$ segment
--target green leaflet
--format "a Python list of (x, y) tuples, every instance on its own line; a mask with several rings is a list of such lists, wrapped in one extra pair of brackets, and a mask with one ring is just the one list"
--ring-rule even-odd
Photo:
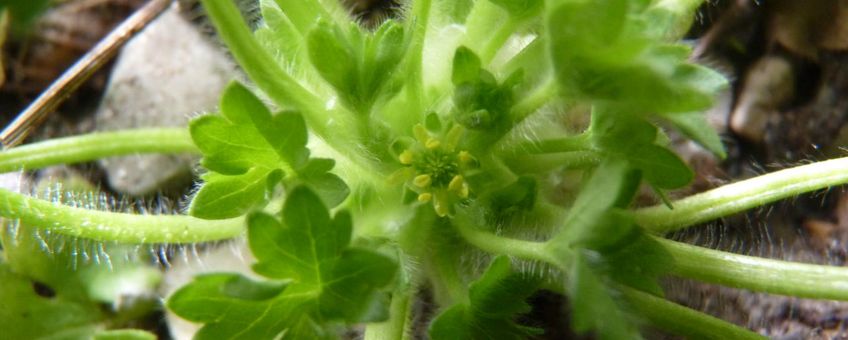
[(537, 289), (540, 280), (513, 271), (508, 257), (501, 256), (494, 259), (487, 270), (478, 280), (470, 283), (468, 301), (451, 306), (438, 315), (429, 327), (429, 336), (434, 340), (447, 339), (523, 339), (540, 333), (539, 329), (519, 325), (513, 319), (519, 314), (530, 312), (530, 306), (524, 301)]
[(627, 161), (614, 157), (603, 161), (585, 184), (572, 207), (559, 233), (551, 240), (555, 251), (566, 257), (575, 249), (579, 251), (588, 251), (598, 256), (591, 258), (592, 266), (605, 276), (617, 281), (659, 296), (664, 295), (657, 282), (658, 277), (670, 270), (673, 264), (662, 246), (651, 240), (643, 230), (637, 226), (630, 215), (624, 210), (633, 198), (640, 182), (642, 171), (634, 171)]
[(672, 21), (651, 22), (641, 16), (645, 11), (644, 3), (624, 0), (601, 0), (597, 1), (561, 1), (549, 11), (548, 22), (551, 56), (559, 83), (564, 92), (597, 103), (615, 106), (620, 111), (646, 113), (687, 112), (705, 109), (711, 105), (713, 93), (724, 81), (714, 72), (688, 62), (688, 50), (687, 46), (665, 43), (665, 33), (672, 27), (654, 27), (650, 25), (664, 24), (673, 25)]
[(637, 330), (631, 323), (627, 316), (621, 309), (604, 282), (597, 275), (586, 262), (584, 255), (578, 254), (575, 258), (568, 276), (569, 280), (567, 291), (570, 299), (572, 314), (571, 322), (575, 332), (582, 333), (594, 331), (600, 340), (608, 340), (641, 339)]
[(684, 162), (675, 154), (666, 148), (655, 144), (658, 137), (658, 128), (641, 117), (624, 113), (612, 112), (605, 108), (595, 110), (592, 115), (592, 121), (590, 129), (595, 147), (615, 157), (624, 159), (634, 168), (640, 170), (645, 180), (656, 189), (674, 189), (682, 187), (690, 182), (694, 174)]
[(388, 20), (372, 33), (366, 31), (354, 24), (342, 27), (332, 23), (322, 21), (309, 32), (306, 39), (310, 61), (322, 78), (335, 89), (346, 106), (359, 114), (368, 115), (375, 103), (388, 99), (399, 91), (401, 78), (394, 74), (401, 60), (407, 43), (402, 26), (392, 20)]
[[(558, 244), (567, 245), (578, 243), (582, 240), (593, 238), (596, 233), (594, 229), (603, 216), (609, 213), (612, 209), (625, 206), (631, 201), (639, 182), (639, 177), (628, 175), (632, 170), (625, 161), (614, 158), (610, 158), (603, 161), (593, 173), (581, 190), (576, 200), (570, 209), (558, 235), (554, 236), (553, 241)], [(619, 233), (626, 233), (626, 230), (619, 230), (615, 235), (607, 234), (599, 237), (616, 239)]]
[(3, 327), (3, 336), (12, 339), (36, 339), (50, 337), (54, 339), (77, 339), (93, 335), (96, 331), (99, 323), (104, 317), (96, 304), (57, 292), (56, 296), (50, 298), (39, 296), (33, 288), (33, 282), (23, 276), (16, 274), (6, 265), (2, 264), (0, 268), (0, 297), (4, 307), (0, 309), (0, 324), (13, 326)]
[(279, 63), (289, 63), (302, 68), (308, 60), (304, 46), (305, 42), (302, 34), (297, 29), (289, 18), (282, 11), (273, 0), (260, 0), (260, 7), (264, 24), (257, 29), (254, 34), (258, 41), (268, 50), (274, 52), (273, 55), (277, 57)]
[[(131, 277), (138, 284), (137, 289), (146, 289), (152, 293), (162, 273), (141, 262), (131, 262), (123, 259), (132, 256), (131, 247), (110, 245), (98, 250), (87, 249), (102, 260), (109, 259), (110, 266), (79, 258), (77, 245), (53, 249), (49, 252), (42, 248), (47, 244), (55, 247), (55, 242), (45, 243), (44, 234), (37, 235), (33, 228), (21, 225), (13, 231), (4, 225), (0, 234), (3, 246), (0, 261), (0, 301), (3, 306), (0, 310), (0, 338), (7, 339), (98, 339), (105, 334), (119, 331), (103, 331), (107, 327), (118, 327), (128, 308), (135, 310), (127, 312), (140, 316), (152, 311), (153, 303), (146, 305), (142, 298), (133, 303), (128, 303), (120, 309), (108, 313), (103, 310), (103, 304), (115, 304), (127, 295), (125, 278)], [(141, 335), (146, 332), (125, 330)]]
[(684, 112), (686, 113), (665, 114), (660, 116), (671, 123), (684, 134), (698, 143), (717, 156), (723, 159), (727, 156), (719, 135), (710, 125), (702, 113), (696, 112)]
[(327, 172), (334, 167), (332, 161), (328, 166), (314, 167), (315, 160), (309, 160), (309, 151), (306, 147), (308, 133), (302, 115), (290, 112), (283, 112), (273, 115), (261, 101), (241, 84), (234, 82), (225, 91), (220, 104), (221, 115), (205, 115), (192, 121), (190, 127), (191, 136), (203, 155), (201, 163), (209, 172), (203, 175), (204, 183), (192, 201), (189, 210), (191, 215), (207, 219), (223, 219), (242, 215), (265, 203), (279, 182), (292, 185), (300, 183), (311, 185), (318, 189), (327, 204), (335, 206), (346, 198), (349, 190), (342, 180), (335, 175)]
[(270, 280), (254, 281), (235, 274), (213, 274), (199, 277), (169, 298), (168, 307), (182, 317), (205, 324), (198, 334), (198, 338), (231, 339), (273, 338), (284, 332), (286, 339), (317, 338), (333, 337), (328, 331), (335, 321), (350, 323), (380, 321), (387, 317), (388, 297), (383, 290), (394, 280), (397, 270), (397, 263), (385, 255), (371, 250), (350, 247), (352, 222), (349, 214), (341, 211), (332, 217), (319, 196), (307, 187), (298, 185), (289, 193), (281, 213), (282, 220), (258, 211), (248, 218), (248, 237), (251, 250), (258, 261), (253, 267), (254, 271)]

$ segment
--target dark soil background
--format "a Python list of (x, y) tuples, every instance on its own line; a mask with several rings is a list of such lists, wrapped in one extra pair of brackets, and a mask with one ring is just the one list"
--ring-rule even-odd
[[(709, 113), (711, 124), (723, 134), (730, 157), (720, 161), (687, 141), (677, 143), (678, 150), (698, 172), (695, 184), (681, 196), (778, 169), (817, 160), (845, 156), (848, 139), (848, 1), (840, 0), (717, 0), (704, 5), (688, 37), (694, 46), (694, 59), (727, 75), (731, 86)], [(672, 235), (676, 239), (711, 248), (764, 257), (842, 266), (848, 259), (848, 196), (843, 188), (833, 188)], [(9, 36), (2, 50), (5, 81), (0, 87), (0, 124), (6, 124), (64, 70), (126, 16), (142, 4), (142, 0), (76, 0), (61, 3), (48, 10), (26, 34)], [(749, 292), (671, 278), (666, 281), (667, 296), (673, 300), (778, 339), (847, 339), (848, 303), (798, 299)], [(109, 76), (109, 65), (93, 77), (42, 126), (30, 141), (90, 131), (94, 122), (91, 117), (100, 100)], [(531, 298), (535, 310), (525, 318), (529, 324), (546, 327), (545, 339), (569, 339), (567, 301), (556, 293), (542, 292)], [(392, 0), (346, 0), (351, 12), (369, 26), (395, 14), (399, 6)], [(104, 191), (112, 191), (99, 166), (93, 163), (71, 167)], [(207, 24), (194, 8), (187, 13), (200, 29)], [(186, 186), (172, 191), (176, 200), (190, 189)], [(649, 338), (670, 338), (655, 332)], [(422, 310), (428, 309), (425, 297)]]

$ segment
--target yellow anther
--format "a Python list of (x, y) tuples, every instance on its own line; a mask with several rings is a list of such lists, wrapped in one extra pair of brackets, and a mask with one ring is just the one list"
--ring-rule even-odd
[(464, 182), (462, 186), (462, 187), (458, 193), (458, 196), (463, 199), (468, 197), (469, 193), (469, 188), (467, 184), (467, 183)]
[(469, 152), (465, 151), (460, 151), (458, 155), (459, 160), (463, 163), (467, 163), (471, 162), (473, 158), (472, 157)]
[(428, 138), (425, 144), (426, 148), (431, 149), (431, 150), (434, 149), (438, 148), (441, 144), (441, 142), (437, 139), (431, 137), (429, 138)]
[(428, 140), (429, 136), (429, 134), (424, 126), (420, 124), (418, 124), (413, 127), (413, 132), (415, 137), (419, 142), (424, 143)]
[(407, 165), (411, 165), (413, 162), (414, 156), (411, 150), (404, 150), (399, 156), (399, 160), (402, 164)]
[(449, 183), (448, 188), (452, 191), (459, 192), (461, 189), (464, 183), (464, 178), (460, 175), (455, 175)]
[(432, 182), (432, 180), (431, 176), (427, 174), (422, 174), (424, 175), (419, 175), (414, 178), (413, 180), (413, 184), (419, 187), (424, 188), (429, 187)]
[(427, 202), (431, 200), (432, 198), (432, 194), (430, 193), (422, 193), (417, 198), (419, 202)]

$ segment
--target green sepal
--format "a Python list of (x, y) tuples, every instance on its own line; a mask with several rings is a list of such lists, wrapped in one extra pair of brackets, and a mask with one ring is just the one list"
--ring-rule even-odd
[(451, 80), (454, 85), (459, 85), (465, 83), (475, 82), (479, 79), (479, 74), (482, 68), (480, 59), (470, 48), (463, 46), (461, 46), (456, 49), (453, 59), (452, 73)]
[(434, 112), (429, 112), (426, 116), (424, 125), (430, 132), (438, 134), (442, 131), (442, 123), (440, 118), (438, 114)]

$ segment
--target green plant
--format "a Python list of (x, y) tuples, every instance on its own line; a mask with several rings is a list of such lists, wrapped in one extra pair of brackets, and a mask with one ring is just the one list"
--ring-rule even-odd
[[(541, 330), (517, 323), (516, 316), (530, 310), (524, 299), (540, 288), (568, 295), (574, 330), (607, 339), (639, 338), (639, 329), (646, 324), (694, 338), (759, 338), (758, 334), (667, 301), (656, 279), (669, 274), (759, 291), (821, 299), (848, 299), (848, 269), (753, 258), (696, 247), (661, 238), (662, 234), (783, 199), (848, 182), (848, 159), (836, 159), (771, 173), (672, 202), (664, 193), (687, 185), (694, 174), (668, 147), (669, 139), (659, 123), (679, 131), (722, 158), (725, 154), (719, 139), (698, 112), (710, 106), (713, 93), (726, 84), (721, 76), (687, 60), (690, 48), (678, 42), (701, 0), (544, 0), (411, 1), (400, 20), (389, 20), (372, 31), (355, 24), (335, 0), (260, 2), (265, 24), (252, 33), (229, 1), (204, 0), (203, 4), (230, 51), (256, 86), (257, 92), (235, 82), (224, 93), (218, 114), (198, 117), (187, 129), (152, 129), (69, 137), (0, 152), (0, 169), (9, 171), (142, 152), (193, 152), (202, 154), (203, 184), (190, 203), (189, 216), (152, 216), (85, 210), (0, 190), (0, 214), (25, 226), (97, 242), (185, 244), (247, 236), (260, 280), (229, 273), (202, 275), (170, 297), (166, 306), (184, 318), (204, 324), (198, 338), (333, 338), (347, 325), (365, 323), (366, 339), (409, 338), (413, 300), (424, 286), (432, 289), (439, 310), (428, 330), (432, 338), (525, 338)], [(1, 280), (20, 283), (21, 256), (14, 256), (14, 250), (37, 241), (16, 241), (6, 232)], [(652, 189), (665, 204), (636, 210), (630, 205), (642, 185)], [(577, 134), (560, 122), (588, 115), (591, 122)], [(0, 320), (20, 320), (20, 314), (0, 314)], [(36, 268), (56, 266), (41, 261)], [(42, 282), (57, 282), (51, 274)]]

